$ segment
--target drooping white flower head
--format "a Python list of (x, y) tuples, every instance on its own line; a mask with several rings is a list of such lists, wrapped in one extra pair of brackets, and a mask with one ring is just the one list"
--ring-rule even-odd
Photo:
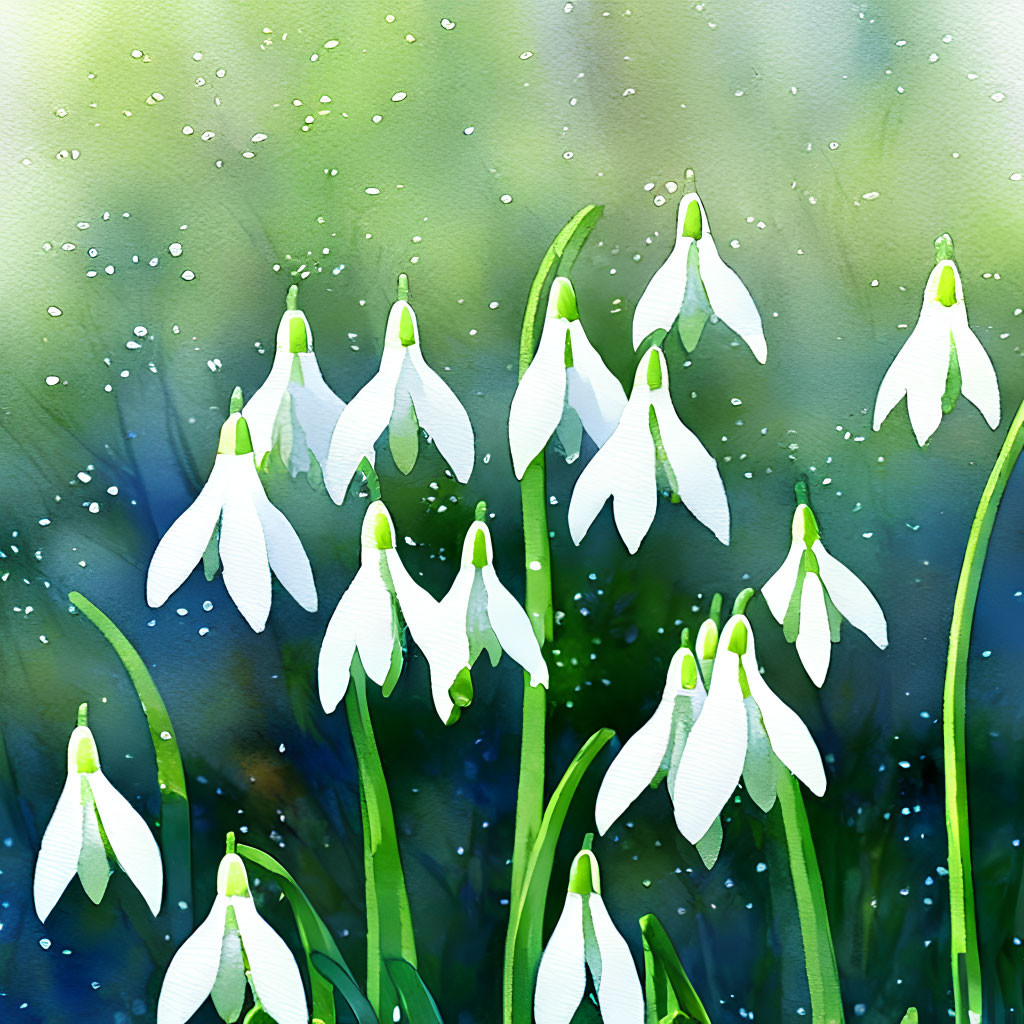
[(163, 871), (160, 853), (152, 833), (138, 812), (112, 785), (101, 770), (97, 746), (92, 733), (85, 723), (86, 707), (83, 703), (79, 713), (79, 724), (71, 734), (67, 756), (67, 780), (43, 836), (34, 874), (34, 902), (37, 916), (44, 923), (75, 873), (92, 902), (98, 904), (105, 892), (111, 872), (107, 849), (108, 843), (114, 861), (125, 873), (142, 896), (155, 916), (159, 911), (162, 899)]
[(157, 1024), (186, 1024), (210, 996), (219, 1015), (228, 1024), (233, 1024), (240, 1016), (245, 1002), (247, 982), (265, 1012), (279, 1024), (308, 1024), (309, 1018), (304, 988), (296, 961), (288, 946), (257, 911), (248, 884), (244, 861), (231, 851), (221, 859), (217, 877), (217, 893), (208, 917), (177, 951), (164, 976), (157, 1008)]
[(844, 618), (867, 635), (882, 650), (888, 645), (886, 620), (877, 601), (862, 581), (824, 548), (815, 516), (808, 505), (799, 503), (793, 517), (791, 549), (781, 567), (763, 586), (762, 593), (774, 617), (783, 626), (786, 640), (794, 643), (805, 669), (816, 686), (822, 686), (828, 670), (832, 644), (839, 642), (841, 622)]
[(150, 563), (147, 579), (147, 601), (150, 607), (160, 607), (187, 578), (201, 558), (205, 562), (208, 578), (212, 579), (219, 559), (223, 564), (224, 582), (228, 593), (250, 626), (258, 633), (264, 629), (272, 603), (271, 572), (302, 607), (312, 612), (317, 610), (317, 596), (309, 561), (299, 538), (285, 516), (267, 498), (255, 464), (252, 441), (246, 419), (240, 415), (242, 401), (240, 388), (234, 389), (229, 416), (222, 426), (217, 454), (211, 474), (194, 503), (173, 524), (160, 541)]
[(723, 627), (715, 658), (708, 695), (683, 751), (679, 771), (686, 777), (689, 789), (686, 800), (675, 803), (676, 821), (683, 835), (692, 842), (702, 837), (729, 800), (741, 777), (752, 800), (766, 812), (774, 805), (776, 794), (775, 756), (818, 797), (824, 793), (826, 782), (821, 756), (809, 732), (799, 716), (775, 695), (761, 676), (755, 654), (753, 632), (745, 614), (734, 614)]
[(465, 629), (468, 645), (467, 667), (471, 668), (484, 648), (488, 651), (492, 666), (497, 666), (503, 650), (529, 674), (531, 686), (548, 686), (548, 670), (536, 635), (526, 612), (502, 584), (493, 567), (493, 547), (489, 529), (481, 517), (487, 512), (482, 502), (478, 507), (478, 520), (471, 524), (464, 541), (461, 566), (448, 592), (441, 602), (444, 612)]
[(420, 427), (426, 431), (461, 483), (468, 481), (474, 462), (474, 435), (466, 411), (448, 385), (425, 361), (421, 350), (415, 312), (407, 301), (399, 299), (391, 308), (385, 333), (384, 348), (379, 371), (348, 404), (337, 421), (330, 446), (324, 481), (334, 501), (339, 504), (343, 502), (353, 475), (363, 458), (372, 458), (377, 440), (388, 428), (389, 444), (396, 466), (403, 473), (410, 473), (417, 459)]
[(670, 397), (667, 365), (662, 351), (655, 346), (642, 356), (627, 405), (613, 434), (583, 470), (575, 486), (568, 511), (568, 523), (573, 542), (579, 544), (608, 498), (612, 497), (615, 526), (631, 554), (638, 549), (654, 518), (659, 488), (679, 496), (690, 512), (725, 544), (729, 543), (729, 510), (725, 490), (715, 460), (677, 416)]
[(326, 712), (333, 712), (348, 688), (353, 660), (357, 654), (365, 674), (389, 695), (397, 681), (403, 662), (402, 638), (403, 620), (429, 663), (433, 700), (441, 721), (450, 724), (458, 719), (461, 708), (470, 704), (472, 692), (468, 674), (469, 650), (465, 624), (410, 577), (395, 547), (396, 531), (384, 502), (376, 500), (369, 505), (362, 524), (360, 568), (340, 600), (328, 624), (319, 656), (318, 672), (320, 700)]
[(638, 349), (645, 339), (655, 331), (670, 332), (674, 325), (686, 352), (691, 352), (696, 347), (706, 322), (720, 320), (744, 340), (760, 363), (766, 363), (767, 348), (761, 319), (749, 292), (735, 272), (722, 260), (712, 237), (703, 204), (695, 191), (689, 191), (681, 199), (678, 210), (677, 239), (669, 256), (648, 284), (635, 309), (633, 321), (633, 348)]
[(906, 394), (910, 421), (919, 445), (924, 446), (939, 425), (943, 414), (952, 411), (961, 393), (978, 408), (991, 428), (995, 430), (1000, 420), (1000, 400), (997, 380), (989, 356), (969, 325), (960, 276), (953, 258), (952, 240), (947, 234), (936, 240), (937, 262), (927, 281), (920, 316), (913, 331), (885, 374), (878, 392), (873, 417), (873, 429), (877, 431), (889, 414)]
[(579, 316), (574, 289), (568, 278), (558, 276), (552, 283), (542, 333), (532, 361), (520, 381), (512, 402), (509, 419), (509, 436), (515, 474), (521, 479), (528, 466), (544, 448), (554, 432), (567, 462), (573, 462), (579, 455), (583, 430), (601, 447), (615, 428), (626, 402), (625, 391), (588, 340)]
[(289, 308), (284, 312), (277, 330), (275, 355), (269, 375), (244, 406), (242, 412), (250, 431), (256, 464), (262, 467), (266, 455), (276, 446), (283, 462), (293, 477), (312, 468), (311, 457), (322, 471), (326, 461), (332, 433), (345, 404), (324, 382), (313, 347), (312, 331), (304, 313), (296, 307), (298, 286), (292, 285), (289, 291)]
[(583, 849), (573, 860), (564, 908), (543, 952), (536, 979), (534, 1013), (536, 1024), (570, 1024), (585, 992), (587, 967), (590, 971), (603, 1024), (644, 1024), (643, 993), (629, 947), (609, 916), (601, 895), (600, 874), (597, 859), (589, 849)]
[[(623, 746), (605, 774), (596, 800), (595, 815), (598, 832), (603, 836), (612, 825), (647, 788), (655, 786), (665, 777), (673, 807), (681, 807), (689, 798), (690, 781), (680, 770), (681, 757), (691, 731), (703, 707), (707, 693), (694, 652), (686, 645), (677, 650), (668, 667), (662, 698), (654, 714)], [(717, 859), (723, 836), (718, 816), (696, 845), (705, 865), (710, 868)]]

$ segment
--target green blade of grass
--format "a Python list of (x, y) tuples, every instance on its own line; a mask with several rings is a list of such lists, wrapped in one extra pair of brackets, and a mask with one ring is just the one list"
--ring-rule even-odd
[(639, 920), (644, 948), (646, 1024), (660, 1024), (664, 1019), (697, 1022), (701, 1024), (711, 1024), (705, 1009), (690, 981), (668, 936), (655, 914), (647, 914)]
[(532, 1017), (533, 987), (542, 945), (544, 915), (552, 867), (557, 844), (569, 807), (583, 776), (593, 760), (615, 733), (610, 729), (601, 729), (587, 740), (573, 759), (548, 802), (530, 854), (518, 900), (510, 909), (510, 924), (506, 946), (504, 980), (504, 1003), (508, 1020), (516, 1024), (530, 1024)]
[(191, 934), (193, 927), (193, 904), (191, 874), (190, 812), (183, 764), (174, 729), (160, 694), (144, 662), (135, 648), (107, 615), (79, 592), (73, 590), (68, 596), (70, 603), (96, 627), (115, 650), (133, 684), (147, 721), (154, 753), (161, 800), (160, 839), (166, 877), (166, 904), (171, 911), (170, 932), (178, 944)]
[(385, 962), (387, 970), (398, 993), (403, 1017), (414, 1024), (443, 1024), (443, 1020), (435, 1001), (416, 968), (405, 960), (390, 959)]
[[(519, 903), (531, 854), (541, 826), (544, 804), (546, 689), (531, 686), (527, 677), (524, 687), (520, 763), (513, 845), (509, 926), (506, 937), (503, 1019), (506, 1024), (513, 1021), (512, 999), (515, 987), (512, 978), (516, 944), (515, 908)], [(521, 495), (526, 573), (525, 608), (541, 647), (553, 637), (553, 606), (550, 551), (547, 514), (545, 455), (543, 449), (526, 470), (521, 481)], [(602, 214), (604, 207), (591, 204), (578, 211), (558, 233), (543, 257), (531, 284), (521, 327), (518, 376), (520, 381), (531, 363), (538, 338), (538, 319), (542, 297), (554, 274), (567, 276), (587, 237)], [(521, 953), (532, 960), (540, 957), (540, 935), (531, 933), (532, 945)], [(529, 993), (516, 995), (524, 1007), (529, 1005)]]
[(990, 538), (1004, 490), (1024, 444), (1024, 403), (1020, 404), (983, 490), (969, 535), (954, 602), (943, 694), (943, 747), (950, 903), (952, 983), (957, 1024), (979, 1024), (983, 1019), (983, 997), (970, 844), (966, 766), (966, 694), (969, 648), (978, 591)]
[(371, 722), (367, 700), (365, 674), (357, 656), (352, 664), (351, 681), (345, 702), (358, 767), (363, 839), (367, 925), (367, 995), (381, 1021), (389, 1021), (399, 996), (384, 964), (388, 959), (403, 960), (416, 967), (416, 951), (408, 898), (400, 856), (392, 806)]
[[(272, 856), (254, 847), (238, 843), (236, 853), (272, 876), (288, 900), (305, 954), (312, 995), (313, 1016), (328, 1024), (377, 1024), (377, 1018), (365, 996), (361, 992), (330, 931), (292, 875)], [(336, 1014), (334, 999), (334, 987), (341, 993), (352, 1013), (352, 1017), (339, 1018)], [(317, 954), (334, 963), (341, 977), (335, 979), (318, 967)]]

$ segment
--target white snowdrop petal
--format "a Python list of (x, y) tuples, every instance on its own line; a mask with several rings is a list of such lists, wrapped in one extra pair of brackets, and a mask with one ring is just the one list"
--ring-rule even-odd
[(360, 568), (348, 588), (342, 596), (327, 625), (318, 660), (318, 684), (320, 700), (325, 712), (332, 713), (346, 693), (349, 683), (352, 660), (356, 650), (356, 616), (363, 603), (363, 593), (366, 588), (367, 573), (373, 571), (365, 566)]
[(394, 404), (396, 388), (404, 360), (404, 349), (385, 345), (379, 371), (345, 407), (339, 416), (333, 432), (324, 473), (325, 484), (333, 500), (340, 505), (346, 496), (352, 477), (362, 459), (370, 456), (377, 441), (390, 421)]
[(124, 796), (117, 791), (100, 770), (89, 774), (88, 779), (101, 823), (118, 863), (141, 894), (154, 915), (160, 911), (163, 888), (163, 868), (159, 848), (149, 828), (141, 816)]
[(244, 952), (249, 963), (252, 984), (263, 1008), (278, 1024), (308, 1024), (309, 1016), (301, 975), (293, 955), (285, 942), (258, 913), (251, 897), (232, 897), (231, 902), (235, 911)]
[(245, 999), (247, 986), (245, 969), (240, 938), (237, 929), (232, 927), (225, 927), (220, 954), (218, 971), (210, 996), (219, 1015), (225, 1021), (236, 1021), (241, 1014)]
[[(392, 596), (378, 573), (374, 573), (368, 568), (358, 592), (358, 602), (352, 602), (348, 614), (352, 617), (359, 657), (367, 676), (378, 685), (383, 685), (390, 670), (395, 638), (395, 626)], [(375, 551), (374, 556), (379, 560), (381, 553)]]
[(243, 406), (242, 415), (248, 425), (256, 463), (260, 463), (273, 444), (273, 428), (283, 398), (288, 388), (293, 358), (286, 345), (283, 352), (280, 348), (276, 350), (269, 375)]
[(577, 413), (587, 434), (599, 447), (606, 442), (619, 422), (627, 401), (624, 389), (618, 379), (610, 371), (587, 337), (581, 321), (569, 322), (573, 361), (573, 366), (565, 371), (568, 400), (569, 404)]
[(40, 921), (44, 922), (77, 871), (82, 842), (82, 816), (80, 775), (73, 771), (68, 776), (42, 839), (34, 873), (33, 892), (35, 909)]
[(100, 830), (95, 801), (86, 774), (79, 776), (81, 784), (82, 843), (78, 861), (78, 875), (82, 886), (88, 897), (95, 904), (99, 904), (107, 888), (111, 874), (109, 861)]
[(829, 597), (839, 612), (851, 625), (865, 633), (879, 648), (884, 649), (888, 644), (886, 621), (881, 608), (869, 589), (854, 573), (825, 549), (819, 539), (812, 548), (818, 562), (821, 578)]
[(651, 392), (651, 401), (656, 413), (660, 432), (667, 457), (677, 481), (680, 497), (690, 512), (724, 544), (729, 544), (730, 520), (728, 503), (724, 486), (715, 460), (696, 437), (679, 419), (672, 404), (666, 377), (663, 387)]
[(995, 429), (1000, 422), (1000, 396), (995, 372), (990, 359), (981, 342), (969, 326), (965, 307), (961, 303), (950, 309), (954, 344), (956, 349), (962, 380), (962, 394), (981, 411), (990, 428)]
[(675, 703), (674, 691), (679, 691), (678, 674), (673, 685), (671, 678), (652, 717), (624, 744), (608, 769), (600, 786), (595, 807), (595, 819), (599, 834), (604, 835), (613, 824), (652, 782), (665, 756), (670, 741)]
[[(219, 551), (222, 563), (225, 587), (241, 613), (254, 631), (263, 632), (270, 609), (272, 596), (270, 569), (262, 525), (249, 491), (246, 476), (235, 473), (235, 490), (226, 496), (221, 524)], [(252, 462), (252, 455), (234, 457)]]
[(600, 979), (596, 986), (599, 1005), (603, 1021), (619, 1024), (644, 1024), (644, 1004), (642, 990), (633, 959), (628, 946), (609, 916), (601, 896), (595, 892), (587, 898), (600, 958)]
[(784, 622), (791, 598), (797, 583), (799, 569), (804, 547), (802, 539), (793, 542), (793, 543), (782, 565), (762, 587), (761, 592), (773, 616), (780, 624)]
[(534, 997), (534, 1013), (536, 1024), (570, 1024), (584, 994), (586, 982), (583, 923), (583, 897), (578, 893), (568, 892), (562, 912), (543, 952), (537, 975)]
[(164, 977), (158, 1002), (156, 1024), (186, 1024), (210, 994), (217, 978), (225, 924), (227, 899), (218, 894), (206, 919), (178, 950), (171, 962)]
[(680, 312), (686, 285), (687, 259), (689, 248), (693, 241), (689, 236), (678, 239), (668, 257), (649, 282), (635, 307), (632, 326), (633, 349), (637, 350), (645, 339), (656, 330), (669, 330)]
[(520, 480), (534, 458), (543, 450), (562, 417), (566, 392), (565, 343), (567, 321), (560, 317), (547, 317), (544, 322), (540, 339), (532, 361), (519, 383), (513, 398), (509, 415), (509, 440), (515, 474)]
[(270, 567), (281, 584), (306, 611), (316, 612), (318, 604), (316, 589), (309, 561), (300, 539), (284, 514), (271, 503), (260, 486), (252, 493), (253, 502), (264, 533), (267, 554)]
[(302, 370), (304, 384), (300, 387), (292, 384), (289, 388), (297, 418), (306, 437), (306, 443), (322, 468), (326, 465), (331, 440), (337, 421), (345, 407), (345, 402), (332, 391), (324, 381), (314, 353), (298, 353), (297, 358)]
[(674, 801), (675, 819), (680, 832), (692, 843), (697, 842), (708, 830), (730, 798), (741, 776), (747, 748), (747, 722), (739, 680), (739, 657), (727, 649), (729, 632), (725, 628), (714, 665), (708, 696), (692, 729), (680, 761), (679, 774), (687, 779), (688, 789)]
[(774, 693), (758, 672), (751, 646), (743, 657), (749, 689), (760, 710), (765, 729), (775, 754), (783, 764), (817, 796), (823, 795), (826, 787), (824, 768), (819, 751), (808, 729), (799, 716), (778, 697)]
[(474, 465), (474, 436), (469, 418), (462, 404), (448, 385), (424, 360), (420, 346), (416, 344), (407, 349), (407, 357), (416, 373), (411, 392), (417, 418), (421, 426), (430, 436), (438, 450), (448, 463), (458, 481), (464, 483), (468, 481)]
[(583, 470), (573, 490), (568, 513), (568, 524), (573, 542), (578, 545), (608, 498), (612, 497), (614, 518), (619, 533), (631, 554), (635, 553), (655, 518), (657, 495), (654, 459), (654, 444), (649, 430), (647, 390), (641, 395), (636, 387), (613, 434)]
[(704, 220), (703, 237), (696, 243), (699, 255), (700, 275), (710, 304), (716, 316), (745, 341), (759, 362), (765, 364), (767, 356), (767, 347), (761, 319), (750, 293), (739, 277), (720, 257), (707, 224), (706, 214), (700, 206)]
[(830, 626), (821, 581), (816, 573), (806, 572), (804, 578), (800, 601), (800, 616), (798, 633), (795, 646), (803, 666), (816, 686), (821, 687), (825, 680), (830, 662), (831, 646)]
[(237, 457), (233, 455), (218, 455), (208, 480), (193, 503), (172, 525), (161, 539), (152, 557), (147, 576), (147, 602), (150, 607), (159, 607), (183, 584), (202, 557), (219, 519), (225, 495), (230, 463), (226, 461)]
[(527, 613), (501, 583), (493, 567), (488, 564), (480, 570), (487, 596), (487, 616), (503, 651), (519, 664), (529, 673), (531, 686), (548, 686), (548, 669)]

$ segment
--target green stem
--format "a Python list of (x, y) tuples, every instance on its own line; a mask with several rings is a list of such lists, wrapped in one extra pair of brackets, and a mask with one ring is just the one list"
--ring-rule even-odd
[(951, 959), (956, 1021), (960, 1024), (978, 1024), (982, 1019), (982, 990), (971, 858), (967, 795), (965, 715), (969, 645), (981, 575), (997, 511), (1011, 473), (1024, 444), (1024, 402), (1015, 415), (979, 501), (967, 544), (953, 608), (943, 696), (943, 746), (951, 925)]
[[(524, 687), (520, 769), (517, 796), (511, 879), (510, 918), (506, 941), (504, 1002), (504, 1022), (530, 1021), (532, 1010), (532, 976), (541, 953), (541, 932), (531, 933), (526, 950), (517, 950), (515, 908), (520, 905), (525, 877), (544, 812), (545, 735), (546, 689), (530, 685), (527, 677)], [(553, 604), (545, 472), (545, 453), (541, 451), (524, 473), (521, 484), (526, 574), (525, 608), (541, 646), (553, 637)], [(583, 208), (563, 227), (549, 247), (532, 282), (522, 324), (519, 359), (520, 381), (532, 361), (536, 345), (542, 297), (555, 273), (566, 275), (604, 208), (592, 205)], [(514, 964), (516, 957), (526, 957), (528, 971)], [(528, 984), (519, 981), (528, 976)]]
[(352, 665), (351, 680), (345, 703), (358, 766), (363, 837), (367, 925), (367, 996), (380, 1021), (391, 1021), (399, 997), (384, 965), (387, 959), (405, 960), (415, 968), (417, 961), (409, 903), (399, 851), (392, 806), (370, 718), (364, 670), (356, 657)]
[(844, 1019), (836, 959), (829, 925), (822, 881), (799, 782), (786, 767), (776, 760), (778, 800), (782, 817), (804, 951), (804, 959), (811, 1004), (811, 1024), (842, 1024)]
[(171, 910), (171, 934), (177, 943), (192, 933), (193, 909), (191, 873), (190, 814), (183, 763), (171, 720), (156, 685), (138, 652), (108, 616), (76, 590), (67, 595), (72, 605), (97, 627), (114, 649), (125, 668), (138, 696), (147, 721), (154, 752), (161, 800), (160, 837), (166, 874), (166, 904)]

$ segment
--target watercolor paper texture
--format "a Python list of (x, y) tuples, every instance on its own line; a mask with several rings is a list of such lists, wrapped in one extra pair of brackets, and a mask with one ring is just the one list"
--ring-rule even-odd
[[(608, 935), (622, 937), (635, 983), (600, 988), (656, 1019), (772, 1024), (1013, 1021), (1024, 1015), (1022, 933), (1024, 722), (1020, 704), (1024, 562), (1021, 400), (1024, 396), (1024, 119), (1020, 4), (900, 0), (884, 5), (667, 3), (372, 4), (354, 2), (139, 5), (42, 1), (8, 10), (4, 30), (0, 507), (0, 1019), (36, 1023), (158, 1021), (159, 999), (193, 1022), (290, 1020), (534, 1024), (542, 959), (561, 929), (573, 860), (591, 829)], [(564, 932), (572, 964), (541, 992), (539, 1013), (599, 1022), (598, 919), (575, 892)], [(245, 868), (251, 910), (280, 940), (272, 961), (300, 981), (283, 1004), (245, 972), (247, 911), (209, 918), (229, 831)], [(81, 704), (120, 814), (104, 812), (103, 786), (65, 760), (77, 709)], [(207, 938), (180, 988), (164, 982), (193, 935)]]

